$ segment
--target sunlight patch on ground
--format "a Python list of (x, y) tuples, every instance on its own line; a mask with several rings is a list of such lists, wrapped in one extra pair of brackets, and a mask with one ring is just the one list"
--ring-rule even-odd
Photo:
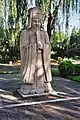
[(0, 80), (7, 80), (7, 78), (1, 77), (0, 76)]

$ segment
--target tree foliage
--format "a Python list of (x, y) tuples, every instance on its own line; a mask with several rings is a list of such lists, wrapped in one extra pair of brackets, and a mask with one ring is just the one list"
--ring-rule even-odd
[[(0, 0), (0, 11), (3, 11), (1, 12), (0, 13), (0, 58), (1, 60), (5, 59), (6, 61), (13, 60), (13, 61), (20, 58), (19, 51), (19, 38), (21, 29), (22, 29), (26, 28), (27, 24), (27, 0)], [(63, 18), (67, 17), (66, 18), (66, 22), (65, 27), (66, 25), (66, 31), (68, 31), (69, 19), (70, 13), (70, 9), (72, 9), (72, 10), (80, 13), (80, 0), (59, 0), (53, 0), (53, 11), (52, 16), (53, 16), (52, 20), (53, 20), (52, 24), (50, 23), (51, 24), (51, 28), (48, 27), (48, 31), (55, 29), (55, 24), (58, 19), (58, 12), (61, 8), (62, 10)], [(43, 16), (43, 23), (47, 17), (48, 20), (50, 9), (50, 0), (40, 0), (40, 6), (42, 10)], [(61, 44), (62, 46), (62, 50), (67, 48), (67, 45), (64, 49), (63, 45), (64, 43), (67, 44), (66, 42), (68, 41), (66, 40), (60, 41), (57, 41), (62, 39), (62, 35), (61, 36), (58, 32), (59, 36), (57, 39), (54, 35), (55, 42), (56, 40), (55, 44), (58, 44), (61, 49)], [(72, 41), (72, 37), (70, 40), (70, 47), (68, 48), (71, 48), (72, 44), (71, 46)], [(78, 34), (80, 33), (75, 34), (78, 36)], [(71, 36), (74, 37), (74, 35)], [(60, 2), (60, 1), (61, 1), (61, 5)], [(52, 21), (47, 21), (50, 22)], [(79, 39), (78, 37), (76, 38)], [(60, 36), (61, 38), (59, 38)], [(74, 46), (74, 43), (73, 44)]]
[(40, 6), (42, 10), (43, 17), (43, 21), (46, 21), (44, 20), (48, 17), (49, 7), (49, 0), (40, 0)]
[(78, 30), (77, 30), (74, 28), (73, 27), (72, 33), (70, 38), (70, 42), (67, 52), (68, 55), (73, 57), (76, 56), (80, 56), (80, 29)]
[(54, 51), (54, 54), (52, 54), (52, 58), (56, 58), (60, 57), (65, 58), (63, 57), (68, 57), (68, 58), (76, 56), (80, 56), (80, 29), (78, 30), (77, 30), (74, 28), (73, 28), (71, 36), (69, 37), (66, 35), (60, 32), (56, 32), (52, 37), (51, 45), (52, 47), (52, 51)]
[(69, 37), (65, 34), (62, 32), (56, 32), (52, 37), (51, 43), (52, 49), (53, 52), (54, 50), (54, 54), (52, 54), (52, 58), (58, 59), (56, 58), (60, 57), (64, 58), (67, 54), (66, 53), (69, 43)]

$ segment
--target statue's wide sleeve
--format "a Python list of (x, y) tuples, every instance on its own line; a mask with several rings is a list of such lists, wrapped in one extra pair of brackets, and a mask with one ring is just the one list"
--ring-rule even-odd
[(27, 46), (29, 43), (29, 32), (26, 31), (28, 30), (24, 30), (21, 32), (20, 39), (20, 48), (24, 47), (28, 47)]
[(49, 36), (48, 38), (48, 34), (45, 30), (45, 40), (46, 44), (50, 45)]

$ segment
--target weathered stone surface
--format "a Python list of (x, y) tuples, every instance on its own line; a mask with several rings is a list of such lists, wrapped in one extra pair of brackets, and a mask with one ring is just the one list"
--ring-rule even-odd
[(20, 39), (20, 47), (21, 63), (21, 75), (22, 85), (20, 89), (21, 93), (24, 94), (35, 94), (36, 92), (39, 93), (44, 93), (44, 91), (48, 92), (53, 90), (50, 83), (52, 80), (50, 65), (50, 56), (51, 48), (49, 38), (47, 32), (43, 30), (41, 26), (42, 26), (42, 17), (41, 10), (38, 8), (36, 7), (29, 10), (29, 23), (28, 25), (29, 27), (21, 32)]

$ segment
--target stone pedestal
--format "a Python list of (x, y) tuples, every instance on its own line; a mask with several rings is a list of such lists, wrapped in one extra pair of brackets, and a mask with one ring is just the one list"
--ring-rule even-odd
[(42, 84), (37, 84), (39, 85), (33, 84), (22, 84), (20, 90), (17, 91), (21, 94), (22, 97), (35, 96), (47, 95), (52, 94), (57, 95), (57, 92), (56, 91), (52, 89), (51, 84), (52, 83), (44, 83), (42, 87)]

